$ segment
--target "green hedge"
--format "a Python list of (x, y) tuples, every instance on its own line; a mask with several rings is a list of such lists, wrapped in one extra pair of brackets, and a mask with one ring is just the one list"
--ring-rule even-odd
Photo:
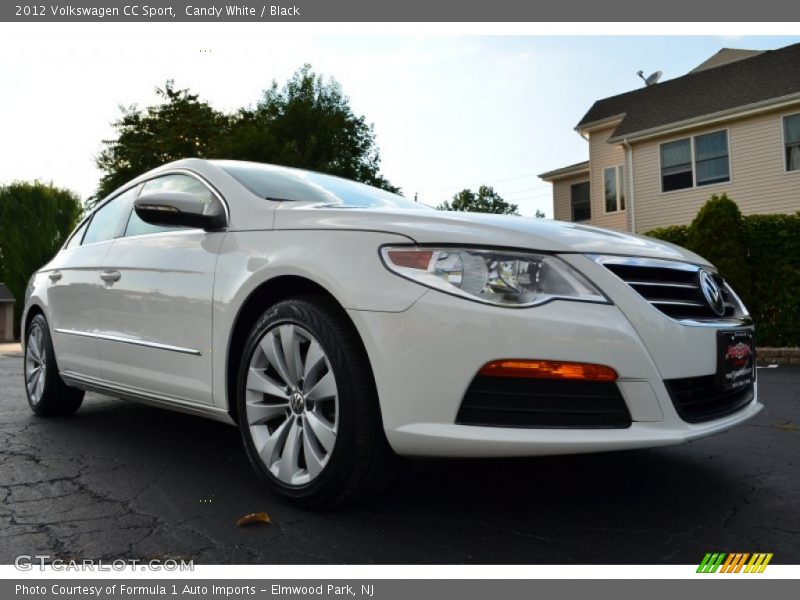
[(757, 339), (760, 346), (800, 346), (800, 211), (795, 214), (767, 214), (742, 216), (736, 204), (724, 194), (710, 198), (690, 225), (661, 228), (649, 231), (646, 235), (683, 246), (706, 258), (715, 265), (743, 299), (756, 322)]

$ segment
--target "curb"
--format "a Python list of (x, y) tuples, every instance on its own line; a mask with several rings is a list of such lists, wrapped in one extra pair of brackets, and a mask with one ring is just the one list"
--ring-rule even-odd
[(800, 366), (800, 348), (794, 347), (779, 348), (773, 347), (758, 347), (756, 352), (757, 364), (763, 366), (772, 364), (783, 365), (796, 365)]

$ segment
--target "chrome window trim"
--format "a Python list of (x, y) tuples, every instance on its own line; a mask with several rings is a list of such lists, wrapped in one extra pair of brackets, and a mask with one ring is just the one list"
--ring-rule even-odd
[(104, 334), (100, 334), (70, 329), (56, 328), (54, 331), (58, 333), (83, 337), (129, 344), (158, 349), (197, 356), (201, 356), (202, 352), (199, 350), (154, 342)]

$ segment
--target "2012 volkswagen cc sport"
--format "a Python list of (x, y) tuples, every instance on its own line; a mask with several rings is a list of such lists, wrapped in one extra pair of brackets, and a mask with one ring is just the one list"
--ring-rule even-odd
[(328, 506), (352, 500), (379, 484), (393, 456), (497, 457), (589, 452), (676, 444), (722, 431), (753, 417), (762, 407), (757, 401), (752, 320), (734, 291), (705, 259), (676, 246), (640, 236), (548, 220), (437, 211), (375, 188), (319, 173), (247, 162), (186, 159), (162, 166), (131, 181), (102, 202), (79, 225), (58, 254), (32, 277), (27, 290), (23, 322), (26, 391), (32, 411), (40, 415), (66, 415), (78, 410), (86, 390), (141, 401), (237, 424), (253, 468), (282, 496), (304, 506)]

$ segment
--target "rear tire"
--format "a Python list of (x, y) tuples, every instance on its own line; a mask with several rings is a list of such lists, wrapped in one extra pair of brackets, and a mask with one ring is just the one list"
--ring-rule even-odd
[(389, 479), (394, 456), (384, 435), (377, 394), (368, 358), (352, 325), (338, 306), (325, 298), (304, 297), (282, 301), (268, 309), (252, 328), (245, 347), (238, 377), (237, 396), (239, 425), (247, 455), (254, 468), (270, 487), (282, 497), (301, 507), (322, 509), (348, 503), (378, 489)]
[(66, 385), (60, 377), (47, 321), (44, 315), (39, 314), (33, 318), (27, 330), (25, 347), (24, 366), (25, 389), (29, 405), (35, 414), (42, 416), (64, 416), (73, 414), (81, 406), (85, 391)]

